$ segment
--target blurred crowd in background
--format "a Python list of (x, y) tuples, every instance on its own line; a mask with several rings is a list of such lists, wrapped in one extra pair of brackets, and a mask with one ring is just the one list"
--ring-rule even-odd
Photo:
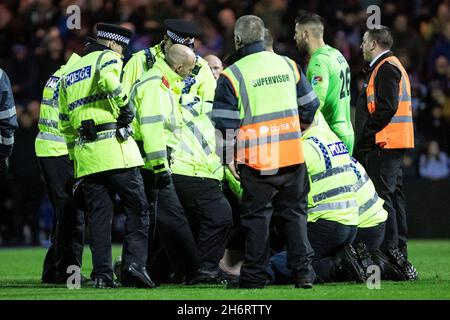
[[(51, 228), (51, 206), (46, 196), (45, 188), (34, 152), (34, 139), (38, 132), (39, 105), (43, 87), (48, 77), (62, 65), (73, 52), (81, 53), (87, 36), (91, 36), (96, 22), (119, 23), (133, 30), (136, 34), (129, 51), (135, 52), (161, 42), (164, 33), (163, 21), (168, 18), (180, 18), (192, 21), (201, 27), (203, 34), (195, 43), (195, 52), (202, 56), (213, 54), (223, 59), (234, 51), (233, 29), (237, 17), (246, 14), (254, 14), (261, 17), (274, 38), (274, 52), (292, 57), (305, 67), (308, 58), (306, 54), (298, 52), (294, 39), (294, 20), (300, 9), (319, 13), (326, 20), (325, 39), (327, 43), (339, 49), (349, 62), (352, 72), (352, 97), (354, 105), (362, 87), (364, 65), (360, 47), (368, 16), (366, 12), (368, 5), (378, 5), (381, 10), (381, 24), (391, 27), (394, 38), (394, 52), (409, 73), (412, 89), (416, 147), (405, 159), (406, 179), (427, 179), (436, 180), (449, 179), (450, 123), (450, 1), (426, 0), (336, 0), (332, 1), (256, 0), (64, 0), (1, 0), (0, 5), (0, 65), (10, 77), (16, 104), (19, 127), (15, 134), (15, 144), (8, 175), (0, 177), (0, 245), (45, 245)], [(68, 30), (66, 23), (67, 17), (66, 8), (71, 5), (78, 5), (81, 10), (81, 30)], [(120, 218), (114, 222), (120, 226)]]

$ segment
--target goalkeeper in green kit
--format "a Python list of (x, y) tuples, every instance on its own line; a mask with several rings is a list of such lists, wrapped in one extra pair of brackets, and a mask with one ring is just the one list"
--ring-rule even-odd
[(345, 58), (338, 50), (327, 45), (323, 42), (324, 25), (323, 20), (319, 15), (305, 12), (303, 12), (295, 19), (295, 40), (298, 46), (301, 51), (307, 50), (311, 56), (307, 70), (307, 77), (320, 101), (320, 105), (319, 109), (322, 113), (333, 132), (345, 143), (350, 154), (352, 154), (354, 142), (354, 134), (350, 116), (350, 85), (351, 75), (350, 68)]

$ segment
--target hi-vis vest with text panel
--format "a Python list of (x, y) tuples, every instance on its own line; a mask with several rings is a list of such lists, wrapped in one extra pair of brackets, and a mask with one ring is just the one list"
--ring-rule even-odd
[(222, 72), (230, 81), (238, 98), (238, 106), (241, 123), (237, 138), (237, 150), (236, 161), (263, 172), (276, 170), (283, 167), (299, 164), (304, 162), (301, 140), (301, 131), (298, 113), (296, 84), (300, 81), (300, 75), (295, 62), (285, 57), (269, 52), (264, 51), (249, 55), (241, 59)]
[(121, 143), (116, 137), (116, 129), (110, 129), (98, 132), (95, 141), (85, 141), (80, 136), (80, 128), (83, 120), (93, 120), (96, 125), (111, 123), (115, 123), (120, 113), (120, 108), (126, 106), (127, 102), (126, 96), (121, 87), (120, 76), (122, 69), (122, 60), (119, 54), (110, 50), (92, 52), (82, 57), (67, 69), (61, 80), (58, 102), (59, 106), (59, 119), (58, 128), (65, 138), (70, 158), (74, 160), (74, 176), (78, 178), (95, 173), (118, 169), (132, 168), (144, 165), (137, 144), (131, 137)]
[(38, 157), (55, 157), (67, 155), (68, 151), (65, 139), (58, 129), (59, 117), (59, 106), (58, 102), (60, 79), (68, 68), (80, 59), (80, 56), (75, 53), (73, 53), (67, 63), (59, 68), (47, 81), (43, 90), (42, 98), (40, 106), (40, 112), (38, 125), (39, 131), (35, 141), (35, 152)]
[(376, 142), (381, 148), (388, 149), (395, 149), (414, 148), (414, 143), (413, 122), (411, 104), (411, 88), (409, 78), (406, 71), (396, 57), (392, 56), (381, 61), (373, 71), (366, 89), (368, 111), (372, 114), (376, 109), (375, 86), (375, 78), (380, 67), (386, 62), (390, 63), (395, 66), (401, 71), (402, 75), (400, 82), (398, 109), (388, 125), (376, 134), (375, 138)]
[(354, 188), (355, 181), (354, 166), (347, 149), (344, 143), (332, 132), (320, 111), (317, 111), (314, 121), (316, 125), (311, 127), (305, 131), (302, 138), (303, 140), (304, 156), (307, 167), (310, 184), (310, 191), (308, 194), (308, 222), (315, 222), (319, 219), (323, 219), (338, 222), (345, 225), (358, 226), (358, 205)]

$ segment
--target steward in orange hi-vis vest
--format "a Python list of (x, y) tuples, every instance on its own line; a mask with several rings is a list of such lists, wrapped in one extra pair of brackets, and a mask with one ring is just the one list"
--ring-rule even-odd
[(414, 137), (413, 122), (411, 106), (411, 88), (408, 75), (398, 59), (394, 56), (389, 56), (381, 61), (373, 71), (366, 89), (367, 101), (367, 107), (371, 115), (376, 109), (375, 81), (379, 68), (386, 62), (390, 63), (399, 69), (402, 75), (399, 85), (399, 94), (397, 111), (387, 126), (375, 135), (375, 141), (381, 148), (390, 149), (401, 149), (414, 148)]
[[(293, 60), (265, 50), (264, 41), (264, 23), (258, 16), (246, 15), (238, 19), (234, 28), (236, 52), (234, 61), (223, 71), (218, 80), (213, 106), (212, 117), (215, 126), (226, 139), (225, 150), (227, 157), (225, 161), (234, 177), (240, 180), (243, 189), (241, 223), (246, 235), (245, 256), (240, 275), (239, 288), (261, 288), (265, 286), (267, 277), (266, 272), (269, 262), (270, 254), (268, 241), (270, 220), (274, 209), (284, 222), (286, 233), (288, 265), (292, 272), (294, 285), (298, 288), (312, 288), (315, 276), (311, 263), (314, 252), (307, 237), (307, 197), (310, 187), (303, 155), (300, 123), (312, 123), (319, 101), (306, 78)], [(228, 154), (233, 153), (235, 144), (237, 151), (236, 156)]]

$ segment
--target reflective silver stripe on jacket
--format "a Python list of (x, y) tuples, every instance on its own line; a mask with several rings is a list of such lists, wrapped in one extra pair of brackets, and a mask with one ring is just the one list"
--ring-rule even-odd
[(354, 186), (354, 191), (356, 192), (360, 190), (365, 184), (369, 179), (369, 177), (367, 173), (362, 177), (362, 178), (357, 181), (357, 182)]
[(14, 136), (10, 137), (4, 137), (0, 135), (0, 143), (4, 145), (13, 145), (14, 143)]
[(391, 119), (390, 123), (409, 123), (413, 122), (413, 117), (411, 116), (395, 116)]
[(251, 110), (249, 100), (249, 98), (244, 78), (241, 72), (238, 67), (234, 64), (227, 68), (232, 72), (234, 76), (237, 80), (239, 84), (239, 94), (245, 113), (246, 118), (243, 119), (243, 121), (242, 125), (244, 125), (248, 123), (249, 119), (248, 120), (249, 116), (251, 119)]
[(12, 107), (6, 110), (2, 111), (0, 111), (0, 120), (5, 119), (7, 119), (15, 115), (16, 115), (16, 110), (15, 106)]
[(64, 137), (53, 134), (54, 133), (44, 132), (40, 131), (37, 136), (38, 139), (46, 140), (51, 141), (61, 142), (64, 143), (65, 141)]
[(315, 100), (316, 99), (316, 95), (314, 91), (310, 91), (309, 93), (303, 96), (298, 98), (297, 101), (298, 105), (304, 105), (309, 103)]
[(322, 201), (335, 196), (340, 195), (343, 193), (352, 192), (353, 192), (354, 185), (346, 185), (348, 186), (343, 186), (326, 191), (313, 196), (313, 201), (316, 202)]
[(331, 169), (326, 170), (322, 172), (311, 176), (311, 178), (312, 182), (316, 182), (329, 177), (345, 172), (354, 170), (352, 164), (348, 164), (346, 165), (339, 166)]
[(80, 145), (86, 143), (90, 143), (99, 141), (116, 137), (116, 131), (114, 130), (107, 130), (109, 131), (104, 131), (97, 133), (97, 138), (93, 141), (87, 141), (78, 139), (76, 142), (77, 145)]
[(295, 108), (294, 109), (290, 109), (281, 111), (274, 112), (256, 116), (251, 117), (247, 117), (246, 124), (255, 124), (268, 121), (274, 120), (291, 117), (298, 116), (298, 110), (299, 109)]
[(240, 140), (236, 143), (238, 143), (239, 147), (245, 146), (247, 148), (255, 147), (259, 145), (262, 145), (270, 143), (275, 143), (283, 141), (292, 140), (301, 138), (301, 133), (299, 132), (290, 132), (288, 133), (283, 133), (285, 134), (267, 136), (249, 140)]
[(373, 206), (378, 200), (379, 199), (377, 193), (375, 192), (373, 196), (365, 203), (361, 206), (359, 208), (359, 215), (363, 214), (365, 212)]
[(344, 201), (336, 202), (320, 204), (312, 208), (308, 208), (308, 214), (317, 212), (322, 211), (323, 211), (341, 210), (359, 206), (358, 205), (356, 201), (357, 200), (348, 200)]
[(239, 111), (235, 110), (216, 109), (213, 109), (212, 113), (212, 117), (215, 118), (222, 118), (236, 120), (240, 120), (240, 115)]
[(165, 121), (164, 120), (162, 115), (155, 115), (153, 116), (148, 116), (139, 118), (140, 122), (141, 125), (148, 124), (156, 123), (161, 122)]
[(146, 154), (146, 159), (147, 161), (154, 160), (162, 158), (167, 158), (167, 151), (165, 150), (160, 150), (162, 151), (157, 151), (149, 153)]
[(198, 127), (191, 121), (191, 122), (186, 123), (186, 126), (190, 129), (192, 134), (194, 135), (198, 142), (201, 146), (206, 155), (210, 155), (212, 152), (206, 140)]
[(38, 122), (39, 125), (41, 125), (53, 128), (58, 129), (58, 122), (54, 120), (50, 119), (40, 118)]
[(58, 101), (57, 101), (54, 99), (42, 99), (41, 102), (42, 106), (43, 105), (49, 106), (54, 108), (58, 108)]

